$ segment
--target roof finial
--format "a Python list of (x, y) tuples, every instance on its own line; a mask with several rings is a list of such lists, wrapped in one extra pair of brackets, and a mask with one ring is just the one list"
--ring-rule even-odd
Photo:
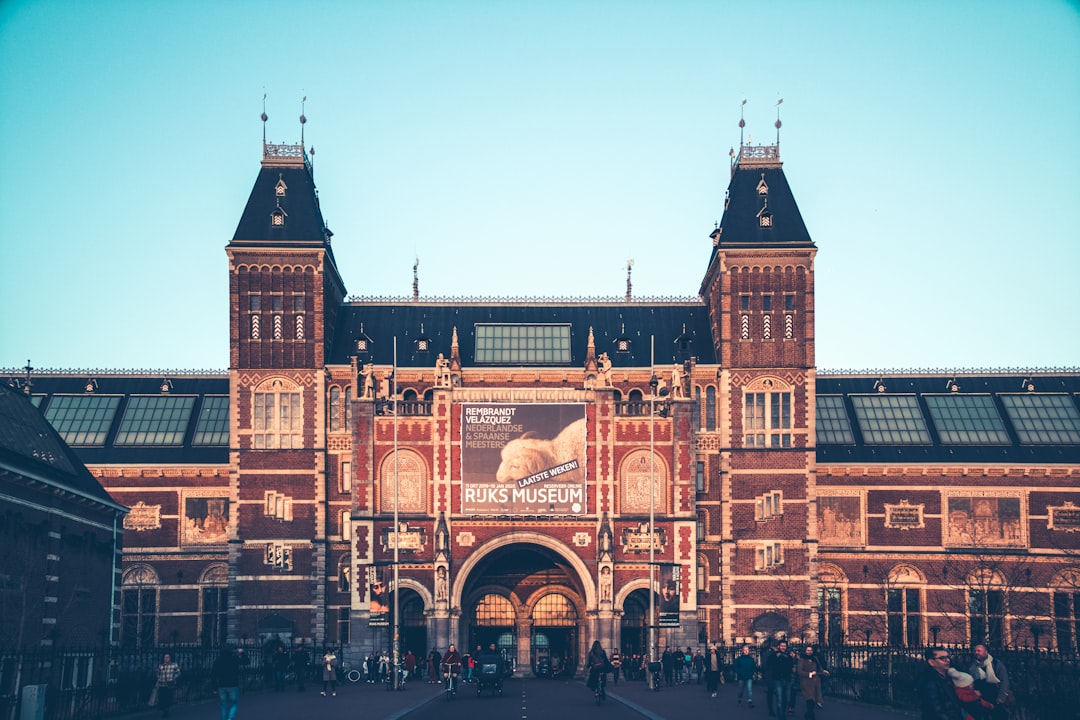
[(304, 127), (306, 123), (306, 117), (304, 113), (304, 109), (306, 102), (306, 94), (302, 98), (302, 105), (301, 114), (299, 118), (301, 125), (301, 148), (304, 144)]
[(268, 119), (268, 116), (266, 112), (266, 101), (267, 95), (264, 89), (263, 102), (263, 110), (261, 114), (261, 118), (263, 125), (263, 141), (264, 147), (266, 144), (266, 123)]
[(632, 268), (634, 264), (634, 260), (632, 258), (627, 260), (627, 273), (626, 296), (626, 302), (630, 302), (632, 297), (632, 285), (631, 276)]
[(418, 302), (419, 298), (418, 268), (419, 260), (417, 256), (414, 261), (413, 270), (413, 300)]
[(740, 108), (740, 119), (739, 123), (740, 131), (740, 148), (744, 145), (743, 132), (745, 127), (744, 110), (747, 100), (743, 98)]
[(34, 369), (31, 365), (29, 358), (26, 365), (23, 369), (25, 372), (23, 387), (23, 391), (26, 395), (30, 395), (32, 383), (32, 372)]
[(780, 140), (780, 129), (782, 124), (780, 120), (780, 106), (783, 102), (783, 98), (779, 98), (777, 102), (777, 118), (775, 122), (776, 132), (777, 130), (776, 140), (776, 144), (779, 148)]

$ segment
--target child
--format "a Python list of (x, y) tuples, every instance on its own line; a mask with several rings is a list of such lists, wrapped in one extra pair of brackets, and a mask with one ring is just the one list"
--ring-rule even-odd
[(952, 680), (956, 694), (966, 713), (966, 720), (983, 720), (990, 717), (990, 713), (993, 709), (993, 705), (981, 699), (981, 694), (974, 687), (974, 679), (971, 675), (950, 667), (948, 674)]

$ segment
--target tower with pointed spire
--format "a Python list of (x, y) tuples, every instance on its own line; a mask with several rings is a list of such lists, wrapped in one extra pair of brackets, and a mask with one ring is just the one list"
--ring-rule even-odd
[[(346, 294), (330, 244), (332, 234), (324, 221), (309, 159), (303, 145), (272, 144), (265, 141), (265, 109), (261, 168), (228, 248), (230, 285), (230, 404), (236, 409), (230, 446), (236, 459), (231, 479), (233, 503), (252, 512), (240, 512), (229, 550), (229, 573), (252, 579), (235, 583), (236, 602), (230, 602), (230, 635), (258, 637), (266, 628), (246, 626), (252, 622), (236, 609), (266, 603), (267, 596), (281, 596), (271, 605), (310, 604), (312, 611), (292, 628), (300, 636), (320, 635), (327, 622), (323, 606), (305, 593), (297, 594), (296, 575), (308, 577), (310, 586), (321, 586), (325, 579), (327, 527), (340, 529), (340, 519), (323, 518), (326, 496), (340, 485), (340, 466), (327, 467), (325, 435), (319, 431), (329, 411), (326, 404), (334, 373), (325, 367), (336, 314)], [(336, 411), (342, 413), (342, 387), (351, 387), (351, 372), (341, 372)], [(257, 579), (262, 575), (281, 576), (288, 570), (291, 582), (269, 585)], [(301, 134), (307, 119), (300, 114)]]
[[(711, 234), (714, 249), (700, 290), (708, 305), (719, 369), (719, 392), (727, 404), (721, 416), (731, 419), (719, 427), (722, 451), (707, 461), (717, 464), (713, 476), (721, 478), (722, 536), (719, 564), (730, 569), (723, 581), (723, 627), (801, 635), (817, 627), (811, 600), (816, 559), (813, 525), (816, 516), (814, 504), (814, 259), (817, 250), (808, 233), (783, 170), (778, 144), (765, 146), (742, 144), (734, 155), (721, 223)], [(761, 597), (776, 598), (776, 613), (761, 613)]]

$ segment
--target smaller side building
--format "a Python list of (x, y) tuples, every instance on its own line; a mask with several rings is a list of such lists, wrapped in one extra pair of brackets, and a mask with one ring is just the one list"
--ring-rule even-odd
[(53, 645), (101, 645), (118, 639), (118, 573), (120, 569), (124, 515), (128, 509), (114, 501), (22, 391), (0, 385), (0, 542), (5, 550), (0, 572), (0, 647), (15, 648), (47, 647)]

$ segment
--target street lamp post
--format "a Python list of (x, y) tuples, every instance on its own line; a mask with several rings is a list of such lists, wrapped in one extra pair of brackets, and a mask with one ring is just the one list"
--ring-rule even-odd
[(650, 421), (649, 488), (649, 612), (649, 645), (647, 677), (649, 688), (655, 690), (655, 681), (651, 666), (656, 657), (656, 643), (655, 584), (654, 580), (655, 562), (655, 450), (654, 426), (655, 422), (655, 404), (658, 381), (655, 372), (655, 361), (654, 354), (655, 337), (650, 337)]
[(392, 659), (393, 686), (395, 690), (401, 689), (400, 666), (400, 605), (399, 582), (399, 549), (400, 545), (399, 508), (399, 466), (398, 443), (398, 396), (396, 375), (397, 363), (397, 338), (395, 335), (393, 345), (392, 394), (393, 428), (394, 446), (394, 526), (393, 530), (394, 544), (393, 567), (393, 613), (394, 617)]

